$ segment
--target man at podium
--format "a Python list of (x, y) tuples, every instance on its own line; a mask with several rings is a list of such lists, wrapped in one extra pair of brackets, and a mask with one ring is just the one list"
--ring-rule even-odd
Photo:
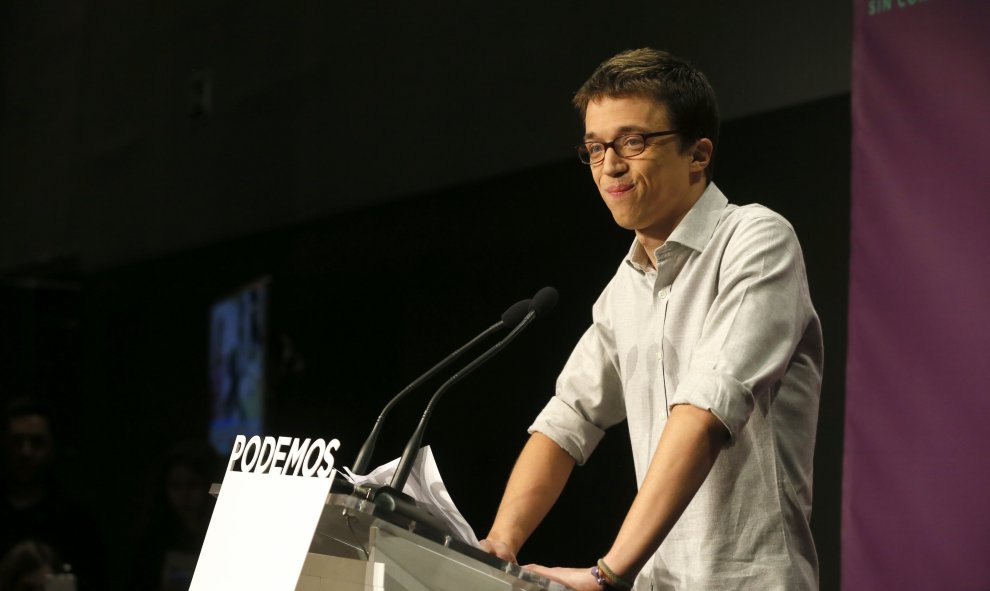
[(704, 75), (686, 62), (663, 51), (641, 49), (621, 53), (601, 64), (576, 94), (574, 102), (584, 118), (585, 136), (576, 149), (618, 225), (635, 233), (631, 247), (593, 308), (593, 322), (576, 346), (558, 379), (555, 393), (530, 428), (531, 435), (514, 468), (484, 549), (510, 561), (556, 501), (574, 465), (586, 462), (608, 427), (627, 421), (639, 490), (617, 535), (595, 566), (533, 569), (576, 589), (817, 589), (819, 568), (810, 528), (812, 466), (823, 359), (821, 327), (811, 303), (800, 245), (789, 222), (761, 205), (731, 205), (711, 179), (720, 125), (715, 95)]

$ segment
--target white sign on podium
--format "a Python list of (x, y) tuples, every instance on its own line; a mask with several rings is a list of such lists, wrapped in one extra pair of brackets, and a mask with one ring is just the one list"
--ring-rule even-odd
[(340, 446), (336, 439), (327, 444), (321, 439), (301, 441), (285, 437), (245, 438), (238, 435), (191, 584), (190, 591), (213, 591), (231, 589), (242, 591), (294, 591), (330, 489), (334, 473), (332, 452)]

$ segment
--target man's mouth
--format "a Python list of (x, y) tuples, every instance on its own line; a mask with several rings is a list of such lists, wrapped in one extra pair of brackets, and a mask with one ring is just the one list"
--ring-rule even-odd
[(621, 184), (617, 184), (606, 187), (606, 192), (611, 196), (616, 197), (624, 195), (628, 192), (633, 188), (633, 184), (629, 183), (625, 183)]

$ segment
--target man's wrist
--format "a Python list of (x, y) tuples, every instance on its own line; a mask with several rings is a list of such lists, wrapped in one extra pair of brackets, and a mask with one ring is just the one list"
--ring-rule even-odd
[(517, 543), (516, 538), (510, 533), (499, 530), (491, 530), (485, 539), (492, 543), (497, 543), (502, 545), (516, 555), (523, 544)]
[(496, 536), (491, 536), (479, 540), (481, 549), (509, 563), (518, 563), (517, 556), (517, 550), (507, 543), (503, 541)]
[(626, 591), (632, 589), (632, 584), (628, 581), (622, 578), (609, 568), (603, 559), (599, 559), (596, 565), (591, 569), (591, 573), (595, 578), (597, 583), (605, 590), (617, 590)]

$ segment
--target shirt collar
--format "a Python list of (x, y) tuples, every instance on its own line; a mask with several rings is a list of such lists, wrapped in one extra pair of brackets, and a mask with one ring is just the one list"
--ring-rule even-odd
[[(713, 182), (708, 185), (703, 193), (667, 239), (666, 243), (678, 243), (701, 253), (709, 241), (721, 217), (722, 211), (728, 203), (727, 199)], [(626, 262), (639, 271), (644, 272), (650, 270), (652, 266), (646, 253), (638, 241), (634, 238), (626, 258)]]
[(714, 183), (709, 184), (698, 200), (669, 236), (667, 241), (683, 245), (701, 253), (711, 238), (720, 219), (723, 210), (728, 203), (727, 199)]

